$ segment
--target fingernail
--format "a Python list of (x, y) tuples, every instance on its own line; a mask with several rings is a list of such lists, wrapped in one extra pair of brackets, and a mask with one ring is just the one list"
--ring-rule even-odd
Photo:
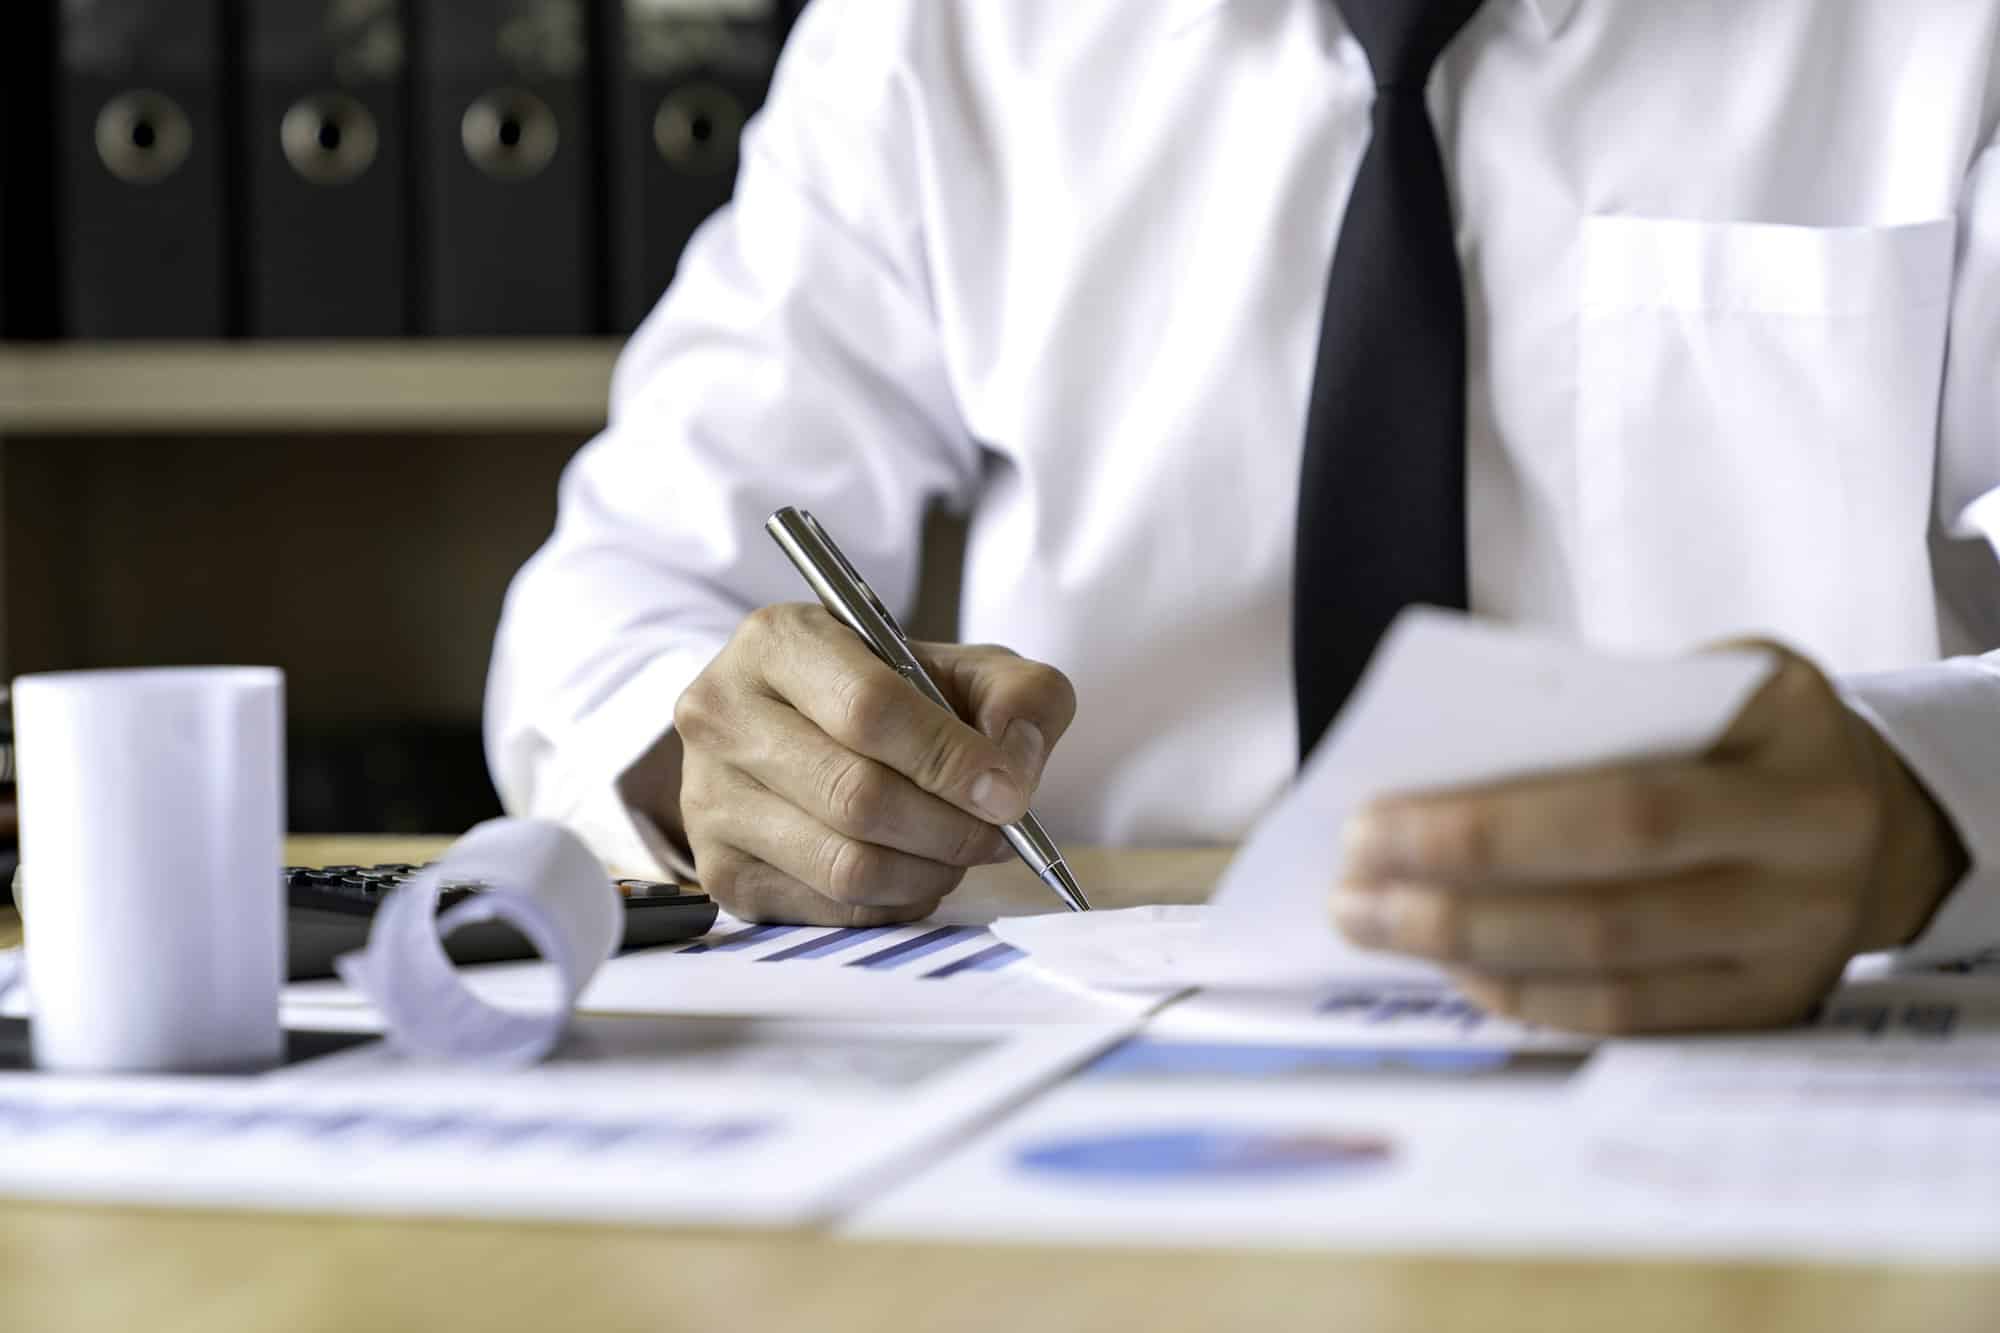
[(1026, 780), (1031, 788), (1039, 782), (1044, 758), (1045, 739), (1040, 728), (1028, 719), (1015, 719), (1008, 724), (1001, 739), (1001, 746), (1014, 772)]
[(1386, 945), (1390, 935), (1387, 907), (1382, 895), (1343, 888), (1335, 891), (1331, 899), (1331, 914), (1336, 925), (1350, 941), (1360, 946), (1371, 948)]
[(1027, 802), (1019, 786), (1009, 774), (1001, 770), (989, 770), (978, 777), (971, 788), (970, 797), (972, 804), (991, 822), (998, 824), (1012, 823), (1026, 812)]

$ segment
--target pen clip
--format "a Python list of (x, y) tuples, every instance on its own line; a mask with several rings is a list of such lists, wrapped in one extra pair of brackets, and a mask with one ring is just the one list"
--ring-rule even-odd
[(896, 618), (813, 515), (808, 511), (801, 509), (795, 511), (801, 521), (815, 536), (851, 583), (867, 601), (871, 608), (900, 639), (907, 641), (907, 634)]

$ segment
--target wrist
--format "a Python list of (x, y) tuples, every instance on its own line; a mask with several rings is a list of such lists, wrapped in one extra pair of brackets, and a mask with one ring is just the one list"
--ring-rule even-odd
[(698, 883), (680, 809), (680, 797), (684, 750), (678, 733), (670, 730), (620, 777), (617, 791), (651, 856), (681, 884)]

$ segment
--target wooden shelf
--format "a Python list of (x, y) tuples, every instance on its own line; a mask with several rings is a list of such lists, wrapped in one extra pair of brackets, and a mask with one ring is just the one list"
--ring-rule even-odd
[(593, 432), (604, 424), (616, 339), (563, 340), (0, 344), (0, 433), (57, 436), (200, 432), (461, 432), (471, 430)]

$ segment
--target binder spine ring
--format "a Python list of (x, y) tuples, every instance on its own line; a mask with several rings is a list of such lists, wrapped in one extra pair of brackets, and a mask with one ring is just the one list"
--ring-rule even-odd
[(544, 100), (521, 89), (501, 88), (487, 93), (470, 104), (461, 120), (461, 140), (469, 161), (481, 172), (500, 181), (527, 181), (541, 174), (555, 158), (560, 146), (560, 126), (555, 114)]
[(339, 93), (323, 93), (300, 100), (287, 110), (280, 123), (280, 138), (285, 157), (300, 177), (315, 185), (337, 186), (351, 183), (363, 176), (374, 162), (380, 150), (380, 131), (373, 114), (357, 100)]
[(102, 164), (117, 179), (130, 185), (155, 185), (170, 179), (188, 160), (195, 146), (193, 122), (178, 103), (163, 94), (144, 89), (130, 91), (112, 99), (99, 111), (94, 128), (95, 145)]
[(662, 101), (653, 120), (653, 142), (664, 159), (676, 169), (689, 175), (715, 175), (731, 170), (736, 162), (740, 135), (748, 115), (737, 95), (716, 84), (694, 83), (675, 90)]

